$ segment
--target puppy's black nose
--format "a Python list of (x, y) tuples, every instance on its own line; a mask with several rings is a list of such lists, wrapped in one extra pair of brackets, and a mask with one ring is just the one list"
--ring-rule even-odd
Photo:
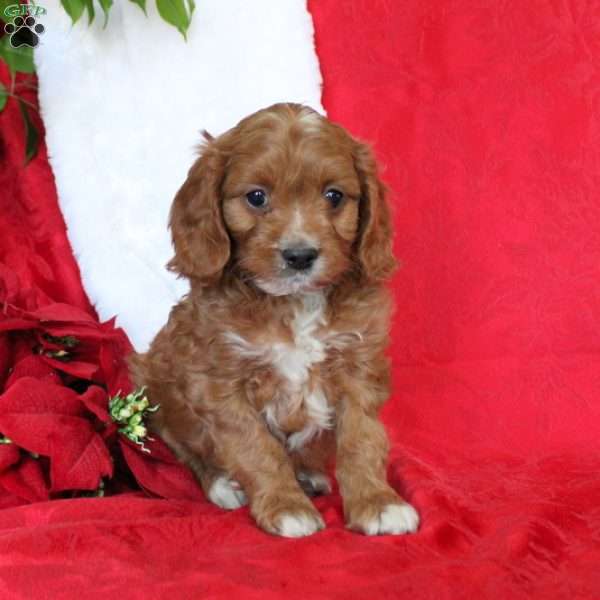
[(294, 270), (306, 270), (310, 268), (318, 256), (319, 252), (316, 248), (310, 247), (293, 247), (281, 251), (282, 255), (287, 265)]

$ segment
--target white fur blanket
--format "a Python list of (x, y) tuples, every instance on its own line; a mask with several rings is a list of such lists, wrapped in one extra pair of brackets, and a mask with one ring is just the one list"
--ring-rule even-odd
[(278, 101), (302, 102), (320, 110), (321, 77), (313, 42), (313, 25), (304, 0), (204, 0), (198, 2), (186, 43), (178, 31), (161, 20), (152, 0), (148, 2), (148, 17), (130, 1), (114, 2), (106, 29), (99, 6), (94, 24), (88, 26), (85, 14), (74, 27), (58, 0), (46, 0), (47, 13), (41, 20), (46, 29), (35, 55), (39, 84), (39, 96), (51, 166), (55, 175), (59, 200), (86, 290), (103, 320), (115, 315), (138, 350), (144, 350), (167, 317), (170, 308), (188, 287), (164, 268), (172, 253), (167, 225), (169, 207), (193, 160), (202, 128), (218, 135), (249, 113)]

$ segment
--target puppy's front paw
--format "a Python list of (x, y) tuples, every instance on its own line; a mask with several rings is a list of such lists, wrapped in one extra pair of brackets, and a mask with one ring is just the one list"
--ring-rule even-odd
[(352, 519), (348, 524), (349, 528), (363, 533), (367, 535), (383, 535), (387, 534), (396, 535), (416, 532), (419, 525), (419, 517), (417, 511), (409, 503), (390, 503), (378, 508), (376, 501), (373, 505), (365, 501), (364, 506), (354, 509)]
[(277, 524), (278, 534), (284, 537), (302, 537), (310, 535), (325, 527), (320, 515), (315, 515), (301, 512), (299, 513), (290, 513), (283, 513), (278, 519)]
[(319, 513), (308, 499), (303, 495), (297, 499), (293, 497), (283, 500), (277, 500), (275, 505), (264, 511), (255, 515), (258, 525), (269, 533), (285, 537), (302, 537), (310, 535), (324, 528), (324, 523)]

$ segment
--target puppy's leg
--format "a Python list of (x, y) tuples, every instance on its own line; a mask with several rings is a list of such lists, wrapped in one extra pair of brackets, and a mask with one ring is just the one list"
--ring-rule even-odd
[(385, 430), (375, 414), (370, 414), (357, 402), (348, 397), (343, 400), (338, 412), (337, 435), (337, 462), (336, 474), (343, 499), (345, 519), (348, 527), (368, 535), (387, 534), (399, 534), (415, 532), (420, 521), (417, 512), (396, 493), (387, 482), (386, 469), (388, 442)]
[(305, 493), (309, 496), (313, 496), (329, 494), (332, 488), (330, 479), (327, 474), (327, 466), (335, 451), (335, 437), (332, 431), (322, 431), (318, 437), (313, 440), (306, 446), (292, 453), (291, 455), (297, 479)]
[(291, 461), (280, 443), (273, 437), (256, 411), (244, 402), (230, 402), (226, 408), (223, 404), (212, 416), (211, 436), (214, 442), (215, 463), (240, 484), (248, 497), (251, 513), (260, 527), (270, 533), (287, 537), (299, 537), (309, 535), (324, 527), (321, 516), (302, 491), (296, 479)]

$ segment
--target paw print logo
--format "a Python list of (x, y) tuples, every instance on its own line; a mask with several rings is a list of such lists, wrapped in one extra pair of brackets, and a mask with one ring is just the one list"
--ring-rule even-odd
[(28, 46), (33, 48), (37, 46), (39, 42), (39, 35), (43, 34), (45, 30), (44, 26), (36, 22), (35, 18), (31, 16), (24, 18), (19, 16), (14, 19), (12, 23), (7, 23), (4, 28), (5, 32), (10, 36), (9, 40), (12, 47), (17, 48), (21, 46)]

